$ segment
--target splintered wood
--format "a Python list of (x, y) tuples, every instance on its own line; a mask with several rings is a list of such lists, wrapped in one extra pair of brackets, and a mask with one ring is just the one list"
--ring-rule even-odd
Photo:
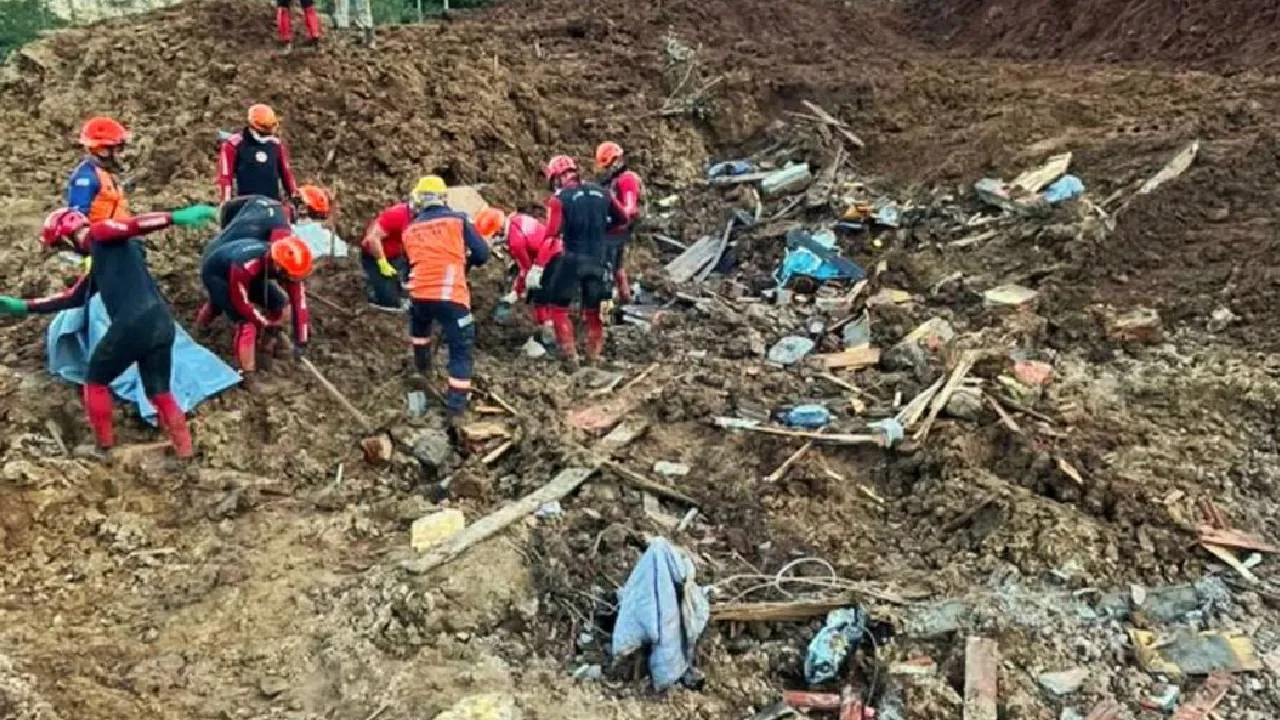
[(941, 410), (946, 406), (952, 395), (960, 386), (969, 372), (981, 356), (978, 351), (966, 350), (948, 380), (946, 384), (933, 400), (927, 418), (913, 437), (917, 441), (921, 441), (927, 438), (933, 424)]
[(997, 720), (999, 652), (996, 640), (979, 637), (969, 637), (966, 642), (965, 665), (964, 720)]

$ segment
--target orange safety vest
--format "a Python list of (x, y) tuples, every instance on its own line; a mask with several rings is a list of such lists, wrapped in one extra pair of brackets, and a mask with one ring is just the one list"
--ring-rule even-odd
[(466, 273), (466, 242), (464, 237), (465, 217), (450, 213), (422, 220), (414, 220), (401, 235), (405, 255), (411, 267), (409, 282), (409, 294), (412, 299), (432, 301), (448, 301), (470, 309), (470, 293)]
[(112, 174), (103, 168), (95, 166), (94, 168), (100, 187), (89, 209), (88, 219), (91, 223), (110, 219), (121, 220), (130, 218), (127, 199)]

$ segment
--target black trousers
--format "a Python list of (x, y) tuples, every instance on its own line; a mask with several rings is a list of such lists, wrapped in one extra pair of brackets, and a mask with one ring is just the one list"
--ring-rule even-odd
[(167, 308), (162, 304), (155, 304), (123, 319), (113, 318), (110, 328), (94, 349), (89, 360), (86, 383), (107, 386), (136, 362), (146, 396), (152, 397), (169, 392), (172, 367), (172, 349), (176, 334), (174, 322)]

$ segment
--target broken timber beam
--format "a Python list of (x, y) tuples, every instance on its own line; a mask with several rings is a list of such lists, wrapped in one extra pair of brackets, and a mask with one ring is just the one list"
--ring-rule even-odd
[(639, 490), (645, 491), (661, 497), (693, 507), (697, 507), (701, 504), (697, 500), (670, 487), (649, 479), (612, 460), (603, 462), (604, 467), (620, 477), (629, 485)]
[(457, 558), (474, 546), (500, 532), (513, 523), (531, 514), (545, 503), (563, 498), (578, 488), (597, 472), (598, 467), (584, 468), (566, 468), (544, 486), (484, 517), (420, 557), (405, 561), (401, 566), (412, 574), (424, 574)]
[(831, 611), (852, 605), (854, 601), (850, 598), (832, 600), (752, 603), (725, 603), (713, 605), (711, 609), (711, 620), (716, 621), (736, 621), (741, 622), (806, 621), (814, 617), (822, 616)]

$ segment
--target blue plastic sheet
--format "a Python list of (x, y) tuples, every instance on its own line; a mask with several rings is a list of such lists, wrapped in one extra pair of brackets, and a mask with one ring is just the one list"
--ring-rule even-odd
[[(50, 374), (75, 384), (83, 384), (92, 351), (111, 325), (99, 295), (94, 295), (88, 304), (89, 322), (85, 319), (86, 308), (71, 308), (55, 315), (46, 332), (46, 353)], [(171, 390), (183, 411), (188, 413), (202, 401), (240, 382), (242, 376), (213, 353), (197, 343), (178, 324), (173, 351)], [(136, 365), (132, 365), (110, 385), (114, 395), (138, 406), (140, 415), (151, 425), (156, 426), (156, 411), (147, 399)]]
[(1065, 174), (1044, 190), (1041, 196), (1048, 204), (1057, 204), (1074, 199), (1083, 194), (1085, 187), (1081, 179), (1071, 174)]
[(619, 592), (619, 612), (612, 636), (611, 653), (616, 659), (649, 646), (649, 667), (655, 689), (664, 690), (676, 684), (692, 669), (696, 642), (709, 623), (710, 609), (707, 593), (694, 582), (695, 569), (689, 557), (662, 537), (655, 537)]
[(867, 614), (858, 607), (835, 609), (828, 614), (825, 625), (811, 641), (807, 651), (804, 669), (806, 681), (810, 686), (827, 683), (836, 680), (840, 670), (849, 654), (857, 648), (866, 629)]
[(782, 262), (774, 274), (779, 288), (786, 288), (796, 277), (809, 277), (819, 282), (840, 281), (858, 281), (865, 277), (865, 271), (853, 261), (840, 256), (838, 248), (834, 246), (834, 235), (825, 233), (813, 234), (799, 229), (787, 232), (787, 250)]

